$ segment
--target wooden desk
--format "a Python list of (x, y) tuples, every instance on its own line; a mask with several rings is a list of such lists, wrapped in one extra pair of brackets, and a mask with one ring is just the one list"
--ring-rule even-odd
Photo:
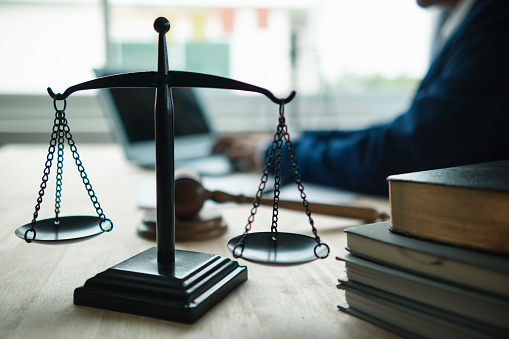
[[(278, 268), (259, 265), (240, 260), (240, 264), (248, 266), (249, 279), (193, 325), (187, 325), (138, 316), (73, 305), (73, 291), (94, 275), (156, 244), (136, 236), (136, 227), (144, 213), (135, 206), (140, 180), (153, 173), (126, 163), (120, 149), (113, 145), (77, 145), (86, 171), (107, 217), (114, 221), (116, 228), (111, 232), (78, 244), (50, 246), (37, 244), (27, 244), (13, 235), (16, 228), (31, 221), (42, 175), (47, 149), (46, 145), (6, 145), (0, 149), (0, 338), (234, 338), (396, 338), (394, 334), (339, 311), (336, 306), (344, 301), (344, 293), (336, 288), (337, 279), (344, 275), (344, 266), (334, 258), (345, 251), (346, 241), (343, 228), (356, 222), (350, 220), (314, 215), (315, 222), (322, 240), (329, 244), (331, 251), (329, 258), (299, 266)], [(96, 215), (75, 167), (70, 153), (66, 147), (61, 210), (62, 215)], [(232, 258), (225, 245), (229, 239), (242, 233), (251, 207), (243, 205), (220, 210), (228, 225), (228, 233), (217, 239), (197, 242), (177, 243), (178, 249), (218, 254)], [(280, 230), (311, 234), (305, 214), (293, 211), (280, 210)], [(40, 219), (53, 217), (54, 199), (54, 168), (40, 213)], [(271, 208), (260, 207), (252, 230), (268, 231), (270, 225)], [(363, 199), (362, 203), (382, 211), (388, 211), (388, 200)]]

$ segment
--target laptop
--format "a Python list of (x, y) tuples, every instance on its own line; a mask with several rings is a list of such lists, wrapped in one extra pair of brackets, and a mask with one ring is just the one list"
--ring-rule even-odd
[[(142, 167), (155, 168), (155, 143), (154, 120), (155, 88), (117, 88), (115, 89), (101, 89), (98, 96), (99, 102), (110, 124), (115, 138), (122, 146), (127, 159)], [(215, 138), (204, 110), (193, 88), (172, 88), (172, 98), (173, 96), (175, 130), (174, 143), (175, 169), (185, 168), (195, 171), (202, 175), (224, 175), (232, 172), (232, 167), (225, 155), (212, 155), (211, 151)], [(99, 77), (128, 72), (124, 70), (112, 69), (96, 69), (95, 73)]]

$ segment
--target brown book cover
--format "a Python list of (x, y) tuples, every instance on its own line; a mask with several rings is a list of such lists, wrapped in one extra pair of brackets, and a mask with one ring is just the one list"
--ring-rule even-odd
[(504, 253), (509, 253), (509, 160), (454, 167), (388, 176), (390, 197), (391, 217), (391, 230), (409, 235), (457, 245)]

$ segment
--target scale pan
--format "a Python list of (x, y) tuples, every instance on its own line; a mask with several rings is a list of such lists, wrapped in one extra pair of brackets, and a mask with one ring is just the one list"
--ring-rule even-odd
[(329, 252), (329, 247), (324, 243), (317, 244), (315, 238), (299, 234), (278, 232), (277, 235), (277, 240), (273, 240), (273, 234), (270, 232), (262, 232), (258, 233), (249, 233), (244, 240), (244, 248), (240, 245), (243, 235), (238, 236), (230, 240), (227, 245), (229, 250), (237, 257), (260, 264), (283, 266), (295, 265), (309, 262), (319, 258), (324, 258), (328, 256)]
[[(65, 244), (87, 240), (100, 234), (112, 230), (113, 224), (106, 218), (101, 226), (101, 218), (94, 216), (69, 216), (67, 217), (59, 217), (55, 224), (56, 218), (46, 219), (35, 222), (34, 226), (35, 232), (28, 232), (27, 237), (29, 241), (46, 244), (67, 243)], [(16, 229), (15, 233), (20, 239), (25, 239), (25, 233), (31, 228), (32, 222)]]

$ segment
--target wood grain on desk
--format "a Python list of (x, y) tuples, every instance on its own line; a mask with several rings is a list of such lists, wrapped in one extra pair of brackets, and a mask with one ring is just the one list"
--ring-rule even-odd
[[(344, 292), (336, 288), (338, 278), (344, 276), (344, 265), (333, 258), (345, 251), (346, 240), (343, 228), (356, 222), (345, 219), (313, 215), (320, 236), (332, 249), (327, 259), (292, 267), (270, 267), (239, 260), (240, 264), (247, 266), (249, 279), (193, 325), (189, 325), (73, 305), (73, 291), (89, 278), (156, 244), (136, 236), (136, 228), (144, 212), (136, 207), (136, 199), (140, 181), (153, 173), (127, 163), (120, 149), (114, 145), (77, 145), (86, 171), (105, 214), (115, 223), (113, 231), (79, 244), (52, 246), (26, 243), (13, 234), (16, 228), (31, 221), (41, 181), (47, 149), (47, 145), (7, 145), (0, 148), (0, 338), (234, 338), (396, 338), (394, 334), (337, 310), (337, 304), (344, 302)], [(229, 239), (243, 232), (251, 207), (247, 205), (220, 209), (228, 227), (226, 234), (213, 240), (177, 243), (177, 249), (219, 254), (232, 257), (225, 245)], [(61, 215), (96, 215), (76, 169), (70, 153), (66, 147), (64, 167)], [(311, 235), (310, 227), (304, 212), (279, 210), (280, 231), (295, 232)], [(53, 169), (40, 212), (40, 219), (53, 217), (55, 178)], [(252, 231), (266, 231), (270, 229), (271, 208), (261, 206), (256, 216)], [(388, 208), (388, 201), (364, 198), (363, 204), (385, 212)]]

